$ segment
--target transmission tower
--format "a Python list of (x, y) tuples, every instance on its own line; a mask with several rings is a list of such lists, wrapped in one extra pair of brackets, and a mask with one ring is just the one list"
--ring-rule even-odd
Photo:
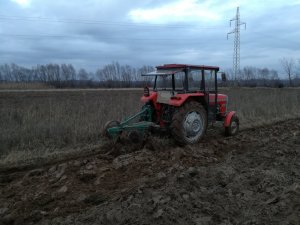
[(233, 71), (234, 79), (236, 80), (240, 71), (240, 26), (244, 25), (246, 30), (246, 23), (240, 21), (240, 18), (239, 7), (237, 7), (236, 15), (235, 18), (231, 19), (230, 22), (230, 28), (233, 21), (235, 22), (235, 26), (233, 30), (231, 32), (227, 33), (227, 41), (228, 39), (228, 35), (231, 34), (235, 34), (234, 42), (234, 46), (233, 63)]

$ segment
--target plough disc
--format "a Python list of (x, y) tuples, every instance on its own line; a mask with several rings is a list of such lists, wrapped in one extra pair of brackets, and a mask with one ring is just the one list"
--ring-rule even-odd
[[(104, 135), (110, 139), (114, 138), (114, 136), (112, 136), (112, 134), (107, 130), (114, 127), (118, 127), (120, 126), (120, 122), (118, 121), (109, 121), (105, 124), (104, 129)], [(118, 135), (119, 135), (122, 133), (120, 132)]]

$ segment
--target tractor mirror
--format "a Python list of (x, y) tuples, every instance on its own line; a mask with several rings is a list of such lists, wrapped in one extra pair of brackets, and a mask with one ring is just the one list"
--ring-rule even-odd
[(226, 82), (227, 78), (226, 79), (226, 74), (225, 73), (221, 73), (221, 78), (223, 82)]

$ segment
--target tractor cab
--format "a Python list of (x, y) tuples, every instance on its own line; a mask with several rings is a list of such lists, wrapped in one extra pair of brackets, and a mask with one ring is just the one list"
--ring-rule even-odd
[[(107, 123), (105, 127), (105, 132), (108, 137), (115, 137), (125, 131), (129, 131), (129, 136), (137, 136), (147, 130), (163, 130), (172, 135), (177, 142), (181, 144), (193, 144), (198, 142), (204, 135), (206, 131), (208, 123), (213, 123), (218, 121), (222, 121), (225, 128), (225, 135), (236, 135), (239, 129), (239, 120), (234, 111), (229, 112), (227, 107), (228, 101), (227, 95), (218, 93), (218, 82), (221, 80), (226, 80), (225, 74), (219, 72), (219, 67), (200, 65), (174, 64), (166, 64), (161, 66), (157, 66), (155, 71), (141, 75), (152, 78), (153, 82), (153, 87), (151, 90), (147, 87), (144, 88), (144, 93), (140, 100), (144, 103), (141, 111), (135, 115), (121, 122), (112, 121)], [(139, 118), (138, 122), (131, 123), (135, 118)]]
[(226, 114), (228, 98), (225, 94), (218, 94), (218, 83), (220, 78), (224, 81), (226, 77), (225, 73), (219, 73), (219, 67), (200, 65), (202, 66), (179, 64), (166, 64), (168, 65), (158, 66), (155, 71), (142, 75), (143, 76), (149, 76), (154, 78), (152, 83), (154, 83), (152, 91), (148, 91), (146, 86), (144, 91), (144, 95), (141, 99), (145, 104), (150, 98), (156, 108), (158, 104), (166, 104), (172, 106), (179, 107), (187, 101), (197, 101), (202, 104), (207, 112), (209, 121), (218, 121)]

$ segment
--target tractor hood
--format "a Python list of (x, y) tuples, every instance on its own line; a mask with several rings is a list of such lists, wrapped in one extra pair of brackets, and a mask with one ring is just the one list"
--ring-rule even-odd
[[(223, 94), (218, 94), (217, 97), (217, 102), (220, 103), (224, 103), (222, 102), (226, 103), (228, 100), (228, 96)], [(210, 103), (214, 103), (215, 101), (215, 94), (209, 94), (209, 99)]]

